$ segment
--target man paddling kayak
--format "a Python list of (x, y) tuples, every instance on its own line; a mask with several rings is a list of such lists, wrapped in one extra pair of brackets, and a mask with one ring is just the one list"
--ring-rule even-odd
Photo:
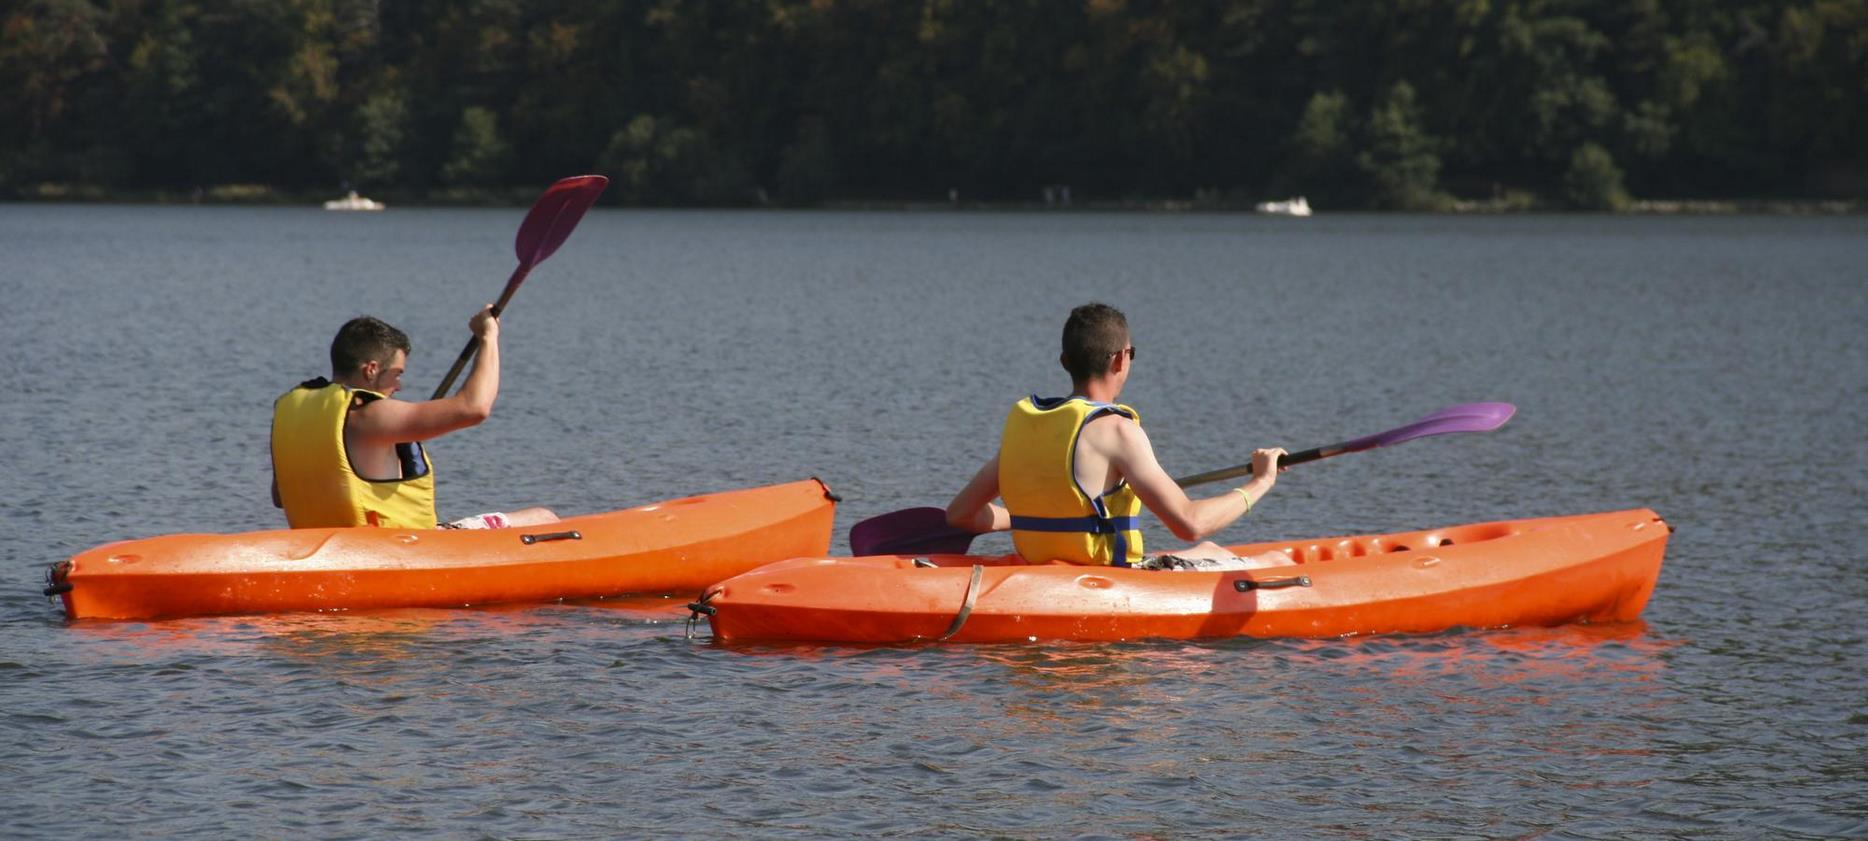
[[(1253, 454), (1253, 478), (1244, 485), (1214, 497), (1194, 500), (1160, 467), (1135, 410), (1116, 402), (1129, 376), (1136, 355), (1124, 314), (1112, 307), (1094, 302), (1073, 309), (1063, 330), (1061, 363), (1072, 378), (1073, 391), (1065, 398), (1028, 397), (1017, 402), (1006, 419), (998, 452), (952, 500), (946, 511), (949, 525), (978, 532), (1011, 530), (1018, 553), (1027, 561), (1183, 569), (1246, 569), (1293, 564), (1292, 560), (1277, 551), (1242, 559), (1204, 538), (1231, 525), (1274, 487), (1282, 448), (1258, 449)], [(1199, 544), (1150, 558), (1144, 551), (1138, 516), (1145, 505), (1179, 538)]]
[[(300, 384), (276, 400), (272, 425), (273, 503), (284, 510), (292, 528), (367, 526), (398, 528), (437, 528), (434, 472), (422, 442), (483, 422), (490, 414), (499, 389), (499, 322), (489, 305), (474, 315), (468, 326), (479, 341), (478, 355), (464, 384), (456, 394), (422, 402), (395, 400), (411, 346), (405, 333), (371, 316), (357, 317), (342, 326), (331, 344), (332, 379), (317, 378)], [(445, 523), (443, 528), (498, 528), (554, 522), (559, 518), (548, 509), (535, 507), (510, 513), (494, 512)]]

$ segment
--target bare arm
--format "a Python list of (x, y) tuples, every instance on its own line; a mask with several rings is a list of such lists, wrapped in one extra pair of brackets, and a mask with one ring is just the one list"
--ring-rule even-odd
[(1120, 423), (1109, 426), (1112, 435), (1106, 436), (1110, 462), (1127, 480), (1143, 503), (1179, 538), (1190, 542), (1201, 540), (1231, 525), (1274, 486), (1277, 471), (1276, 460), (1284, 451), (1280, 449), (1257, 450), (1254, 454), (1254, 477), (1242, 487), (1215, 496), (1194, 500), (1158, 464), (1146, 434), (1137, 423)]
[(999, 496), (998, 472), (999, 460), (996, 453), (953, 499), (946, 510), (948, 524), (956, 528), (979, 533), (1010, 530), (1010, 515), (1006, 509), (991, 502)]
[(385, 444), (425, 441), (456, 430), (477, 425), (489, 417), (498, 394), (500, 379), (499, 332), (497, 319), (490, 314), (490, 306), (478, 312), (469, 324), (481, 343), (474, 363), (463, 385), (455, 394), (432, 400), (416, 402), (389, 400), (376, 400), (353, 413), (346, 432), (362, 440)]

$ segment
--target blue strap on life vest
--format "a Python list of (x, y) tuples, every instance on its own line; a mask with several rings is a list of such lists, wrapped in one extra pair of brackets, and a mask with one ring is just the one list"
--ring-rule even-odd
[(1140, 517), (1120, 517), (1110, 518), (1091, 516), (1055, 518), (1033, 517), (1013, 515), (1010, 520), (1012, 530), (1066, 533), (1085, 533), (1095, 535), (1118, 534), (1123, 531), (1139, 528)]
[(1013, 531), (1025, 531), (1067, 533), (1085, 533), (1093, 535), (1110, 535), (1113, 540), (1112, 566), (1129, 567), (1126, 532), (1140, 528), (1140, 518), (1132, 516), (1114, 517), (1087, 516), (1077, 517), (1032, 517), (1015, 515), (1010, 518)]

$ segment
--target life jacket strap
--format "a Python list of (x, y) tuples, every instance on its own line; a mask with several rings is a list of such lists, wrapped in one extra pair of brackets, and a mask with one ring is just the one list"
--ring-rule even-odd
[(1066, 533), (1085, 533), (1095, 535), (1110, 535), (1140, 528), (1140, 519), (1134, 516), (1112, 517), (1083, 516), (1079, 517), (1036, 517), (1013, 515), (1011, 519), (1011, 528), (1015, 531), (1024, 531)]
[(1127, 531), (1140, 529), (1140, 518), (1133, 516), (1111, 517), (1088, 516), (1074, 517), (1036, 517), (1013, 515), (1011, 519), (1011, 528), (1015, 531), (1051, 532), (1062, 533), (1081, 533), (1110, 536), (1113, 540), (1112, 565), (1120, 567), (1131, 566), (1127, 560), (1128, 546)]

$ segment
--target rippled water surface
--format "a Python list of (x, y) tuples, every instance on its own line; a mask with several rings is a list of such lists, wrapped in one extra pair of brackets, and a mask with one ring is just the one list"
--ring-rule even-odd
[(1221, 215), (594, 212), (516, 296), (504, 324), (506, 386), (492, 421), (436, 444), (445, 516), (542, 503), (569, 514), (818, 475), (844, 496), (834, 549), (854, 521), (901, 507), (943, 503), (988, 454), (1005, 406), (1019, 395), (1067, 388), (1054, 357), (1063, 313), (1096, 298), (1127, 310), (1140, 352), (1129, 390), (1170, 473), (1243, 462), (1253, 446), (1309, 447), (1388, 428), (1449, 403), (1509, 400), (1520, 414), (1497, 434), (1432, 439), (1295, 469), (1227, 541), (1387, 530), (1647, 506), (1678, 528), (1643, 623), (1341, 640), (882, 648), (715, 646), (686, 638), (678, 599), (379, 613), (68, 623), (39, 596), (44, 565), (105, 541), (179, 531), (243, 531), (281, 524), (267, 497), (270, 400), (323, 368), (329, 334), (345, 317), (373, 312), (414, 336), (409, 388), (425, 394), (458, 352), (471, 311), (500, 292), (521, 211), (399, 209), (363, 217), (296, 209), (0, 206), (0, 441), (0, 805), (7, 837), (513, 837), (727, 836), (1863, 838), (1868, 832), (1868, 661), (1864, 656), (1868, 501), (1868, 218), (1336, 217), (1290, 220)]

